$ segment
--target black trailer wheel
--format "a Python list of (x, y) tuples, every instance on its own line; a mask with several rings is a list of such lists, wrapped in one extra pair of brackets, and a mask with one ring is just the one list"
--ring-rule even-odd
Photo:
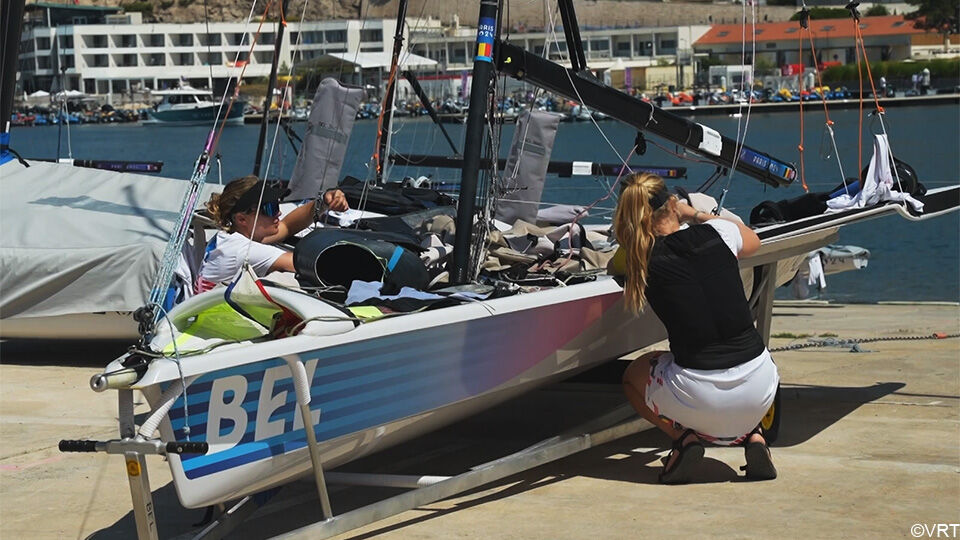
[(775, 442), (778, 437), (781, 420), (781, 392), (779, 382), (773, 403), (764, 416), (761, 421), (761, 426), (763, 430), (763, 435), (768, 444)]

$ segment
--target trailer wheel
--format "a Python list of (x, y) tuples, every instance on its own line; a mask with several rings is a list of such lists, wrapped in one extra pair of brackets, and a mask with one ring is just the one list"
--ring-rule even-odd
[(763, 430), (763, 435), (768, 444), (775, 442), (778, 437), (782, 414), (781, 409), (781, 394), (779, 382), (774, 401), (761, 421), (761, 426)]

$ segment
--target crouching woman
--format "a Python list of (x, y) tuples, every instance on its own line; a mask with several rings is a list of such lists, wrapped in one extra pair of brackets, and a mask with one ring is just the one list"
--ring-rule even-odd
[(644, 173), (628, 177), (614, 216), (615, 235), (625, 255), (625, 299), (627, 308), (639, 313), (647, 302), (667, 328), (671, 351), (651, 352), (635, 360), (626, 370), (623, 381), (626, 395), (638, 413), (667, 434), (674, 442), (659, 479), (665, 484), (692, 482), (704, 454), (704, 441), (720, 445), (745, 445), (746, 477), (753, 479), (774, 479), (777, 474), (759, 424), (774, 399), (779, 380), (776, 366), (754, 326), (739, 272), (737, 258), (751, 255), (761, 246), (758, 236), (747, 226), (699, 211), (669, 194), (660, 176)]

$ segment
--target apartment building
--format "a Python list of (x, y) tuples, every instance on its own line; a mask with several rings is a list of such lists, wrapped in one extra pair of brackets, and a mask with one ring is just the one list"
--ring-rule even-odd
[[(119, 13), (119, 8), (40, 3), (28, 5), (21, 37), (19, 68), (23, 91), (50, 90), (55, 75), (59, 74), (65, 88), (90, 94), (111, 95), (173, 86), (183, 79), (198, 87), (222, 88), (230, 78), (241, 74), (246, 80), (269, 76), (277, 35), (276, 23), (265, 24), (260, 34), (255, 36), (257, 25), (241, 23), (142, 23), (141, 13)], [(289, 23), (279, 53), (279, 66), (292, 66), (295, 54), (297, 62), (332, 54), (358, 51), (365, 53), (390, 53), (396, 21), (384, 20), (345, 20), (297, 23)]]
[[(144, 23), (139, 13), (121, 13), (120, 8), (44, 3), (28, 4), (22, 34), (19, 66), (23, 92), (51, 89), (55, 75), (63, 82), (56, 87), (107, 96), (174, 86), (184, 79), (196, 87), (222, 89), (229, 79), (240, 74), (247, 80), (268, 76), (274, 52), (276, 24), (265, 25), (252, 48), (256, 24), (234, 23)], [(290, 22), (279, 52), (280, 66), (302, 65), (304, 61), (357, 72), (353, 82), (377, 86), (389, 61), (396, 24), (392, 19)], [(581, 31), (586, 57), (592, 69), (606, 70), (680, 63), (692, 68), (693, 44), (711, 28), (707, 25), (680, 27), (615, 28), (589, 28)], [(475, 28), (443, 25), (436, 19), (408, 19), (406, 44), (423, 72), (430, 65), (424, 86), (431, 86), (431, 81), (450, 81), (452, 91), (465, 80), (462, 73), (472, 69)], [(562, 62), (568, 55), (562, 29), (551, 32), (511, 33), (510, 41), (540, 55)]]

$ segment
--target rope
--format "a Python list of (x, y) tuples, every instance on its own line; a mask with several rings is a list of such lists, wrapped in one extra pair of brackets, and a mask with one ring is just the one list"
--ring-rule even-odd
[[(805, 193), (809, 193), (809, 187), (805, 179), (804, 141), (804, 121), (803, 98), (802, 94), (803, 86), (804, 67), (803, 54), (803, 31), (798, 34), (798, 59), (800, 67), (798, 74), (798, 79), (799, 117), (800, 134), (798, 147), (801, 183)], [(801, 23), (801, 29), (804, 24)]]
[[(834, 134), (833, 128), (834, 122), (830, 119), (826, 99), (822, 97), (822, 101), (825, 117), (825, 130), (828, 134), (832, 145), (833, 153), (837, 160), (840, 176), (844, 186), (845, 192), (849, 194), (847, 183)], [(815, 71), (818, 87), (822, 89), (823, 85), (819, 62), (815, 47), (812, 30), (808, 28), (807, 33), (811, 48), (811, 53), (813, 57)], [(804, 11), (807, 7), (804, 3)], [(801, 103), (803, 98), (801, 91)]]
[(904, 336), (894, 336), (871, 338), (864, 338), (842, 339), (836, 338), (812, 339), (807, 342), (769, 349), (770, 353), (789, 351), (815, 347), (851, 347), (855, 352), (859, 352), (858, 344), (865, 343), (887, 341), (930, 340), (936, 340), (960, 337), (960, 333), (948, 334), (938, 332), (928, 335)]

